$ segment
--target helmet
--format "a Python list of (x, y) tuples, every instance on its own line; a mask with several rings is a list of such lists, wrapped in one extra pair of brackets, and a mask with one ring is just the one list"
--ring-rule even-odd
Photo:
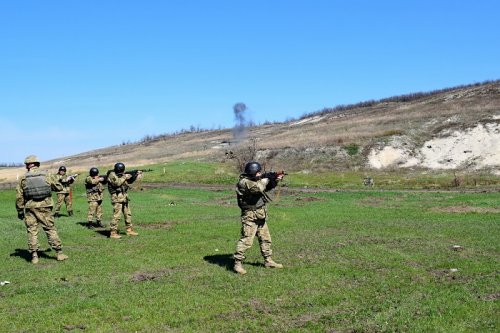
[(124, 172), (125, 170), (125, 165), (123, 163), (119, 162), (114, 165), (114, 172), (118, 174), (120, 174)]
[(244, 173), (250, 175), (254, 175), (259, 172), (261, 171), (261, 165), (257, 162), (248, 162), (245, 166)]
[(26, 158), (24, 162), (24, 164), (28, 164), (37, 163), (39, 164), (40, 162), (37, 156), (33, 155), (31, 155), (27, 157)]
[(99, 174), (99, 170), (95, 167), (92, 167), (89, 171), (89, 175), (93, 177), (98, 175)]
[(66, 172), (67, 171), (65, 166), (60, 166), (58, 171), (60, 171), (58, 172), (62, 171)]

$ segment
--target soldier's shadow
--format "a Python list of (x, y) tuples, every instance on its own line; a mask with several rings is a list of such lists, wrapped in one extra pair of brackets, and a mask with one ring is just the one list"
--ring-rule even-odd
[(96, 228), (98, 227), (92, 228), (88, 228), (88, 222), (82, 221), (78, 222), (77, 223), (77, 224), (87, 229), (106, 237), (109, 237), (110, 232), (104, 228)]
[(234, 260), (232, 254), (219, 254), (215, 255), (205, 256), (203, 259), (208, 262), (212, 264), (215, 264), (225, 268), (229, 271), (233, 271)]
[[(27, 262), (31, 262), (32, 257), (31, 252), (25, 249), (15, 249), (15, 252), (10, 254), (11, 257), (19, 257), (27, 261)], [(50, 247), (49, 249), (37, 251), (39, 257), (44, 258), (52, 258), (53, 260), (53, 257), (47, 255), (46, 252), (51, 252), (51, 251)]]

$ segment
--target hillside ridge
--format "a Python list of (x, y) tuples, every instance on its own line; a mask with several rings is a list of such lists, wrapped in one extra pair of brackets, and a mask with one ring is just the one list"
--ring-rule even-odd
[[(44, 168), (55, 169), (62, 164), (75, 170), (87, 170), (93, 166), (110, 166), (119, 161), (133, 166), (163, 163), (179, 160), (218, 161), (252, 158), (294, 171), (309, 170), (370, 169), (401, 168), (494, 170), (500, 166), (500, 151), (496, 148), (500, 142), (500, 79), (483, 83), (444, 89), (435, 92), (410, 94), (327, 109), (305, 115), (298, 120), (247, 127), (245, 137), (234, 138), (232, 129), (199, 131), (162, 135), (139, 142), (108, 147), (48, 161), (43, 161)], [(0, 168), (0, 181), (14, 181), (17, 174), (24, 172), (23, 168)]]

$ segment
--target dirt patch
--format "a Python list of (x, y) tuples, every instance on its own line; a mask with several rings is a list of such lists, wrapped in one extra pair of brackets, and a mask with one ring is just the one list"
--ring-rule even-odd
[(430, 210), (435, 212), (456, 213), (472, 213), (470, 212), (477, 213), (500, 213), (500, 209), (496, 208), (483, 207), (461, 206), (449, 206), (445, 207), (435, 207)]
[(131, 279), (131, 283), (132, 282), (153, 281), (161, 278), (166, 275), (170, 275), (176, 270), (168, 268), (152, 272), (138, 272), (133, 275)]
[(479, 297), (481, 300), (488, 301), (495, 301), (499, 299), (500, 299), (500, 292), (496, 292), (496, 293), (484, 295)]
[(163, 222), (158, 222), (149, 224), (141, 225), (141, 228), (148, 229), (156, 230), (157, 229), (170, 229), (177, 224), (179, 223), (175, 221), (161, 221)]
[(272, 309), (270, 306), (263, 303), (260, 300), (253, 298), (249, 300), (249, 302), (244, 306), (249, 308), (253, 311), (252, 312), (254, 311), (258, 313), (262, 313), (267, 314), (272, 313)]
[(296, 198), (295, 201), (300, 202), (311, 202), (320, 201), (324, 201), (324, 199), (313, 197), (302, 197), (304, 198), (298, 197), (300, 198)]

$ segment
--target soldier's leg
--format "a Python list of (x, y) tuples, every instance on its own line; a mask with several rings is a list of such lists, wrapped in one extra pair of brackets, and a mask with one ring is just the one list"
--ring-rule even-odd
[(271, 257), (272, 255), (272, 251), (271, 247), (272, 243), (270, 232), (268, 226), (268, 225), (265, 220), (259, 220), (256, 224), (258, 225), (256, 233), (259, 242), (261, 253), (264, 258)]
[(65, 197), (64, 193), (58, 193), (57, 195), (57, 199), (55, 207), (54, 214), (55, 217), (59, 217), (60, 215), (60, 210)]
[(65, 201), (66, 209), (67, 211), (69, 216), (72, 216), (73, 214), (72, 203), (71, 196), (68, 192), (66, 195), (65, 193)]
[(121, 238), (121, 237), (118, 233), (118, 224), (121, 217), (123, 204), (121, 203), (113, 203), (113, 215), (110, 224), (110, 237), (113, 238)]
[(57, 252), (61, 251), (62, 247), (62, 244), (55, 227), (53, 218), (51, 212), (51, 208), (38, 208), (36, 211), (36, 216), (40, 223), (47, 236), (50, 246)]
[(36, 216), (32, 210), (30, 209), (26, 209), (25, 212), (25, 219), (24, 221), (27, 229), (28, 243), (28, 248), (30, 253), (33, 253), (39, 250), (38, 233), (38, 222)]
[(123, 204), (123, 209), (122, 211), (124, 216), (125, 224), (127, 229), (132, 228), (132, 215), (131, 210), (129, 206), (129, 204), (128, 202)]
[(97, 206), (96, 207), (96, 223), (97, 227), (104, 227), (102, 223), (103, 213), (102, 204), (102, 200), (100, 200), (96, 202)]
[(244, 213), (241, 217), (241, 223), (242, 223), (240, 239), (237, 241), (236, 251), (234, 255), (234, 259), (238, 261), (243, 261), (245, 258), (245, 252), (252, 246), (255, 235), (257, 231), (257, 226), (254, 221), (255, 221), (255, 213), (251, 211)]
[(269, 230), (268, 225), (264, 220), (260, 220), (258, 223), (257, 236), (260, 246), (261, 253), (265, 260), (265, 267), (272, 268), (283, 268), (283, 265), (275, 262), (272, 258), (272, 251), (271, 247), (272, 243), (271, 236)]
[(97, 206), (97, 202), (93, 201), (89, 201), (88, 204), (88, 208), (87, 221), (91, 224), (93, 220), (94, 214), (96, 214)]

